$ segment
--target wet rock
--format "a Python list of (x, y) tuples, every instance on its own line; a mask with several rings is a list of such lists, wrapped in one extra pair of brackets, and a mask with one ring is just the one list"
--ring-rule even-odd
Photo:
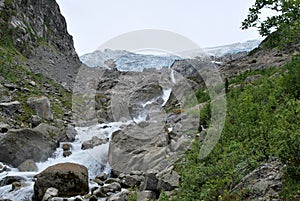
[(33, 200), (41, 200), (47, 189), (51, 187), (58, 189), (58, 196), (69, 197), (86, 194), (89, 192), (88, 179), (88, 172), (87, 168), (81, 165), (72, 163), (63, 163), (55, 165), (49, 167), (42, 172), (35, 176), (36, 180), (34, 187), (34, 193)]
[(58, 196), (58, 189), (50, 187), (50, 188), (47, 189), (42, 199), (42, 201), (47, 201), (52, 198)]
[(83, 201), (83, 200), (80, 196), (76, 196), (74, 200), (75, 201)]
[(67, 143), (66, 143), (62, 145), (62, 149), (65, 151), (69, 151), (71, 149), (72, 145)]
[(10, 168), (9, 167), (5, 165), (0, 162), (0, 173), (4, 172), (5, 171), (10, 171)]
[(12, 191), (20, 189), (22, 186), (21, 182), (13, 182), (12, 185)]
[(0, 109), (4, 112), (9, 115), (13, 115), (14, 113), (22, 111), (21, 110), (21, 103), (18, 101), (13, 101), (15, 102), (0, 103)]
[(95, 178), (94, 181), (96, 183), (100, 186), (103, 186), (104, 184), (104, 182), (97, 178)]
[(68, 124), (66, 129), (66, 133), (65, 136), (64, 136), (59, 140), (62, 142), (72, 142), (74, 141), (77, 134), (77, 132), (74, 126), (73, 126), (69, 124)]
[(34, 110), (37, 114), (39, 116), (44, 119), (49, 120), (53, 120), (53, 115), (51, 110), (50, 101), (48, 98), (43, 96), (44, 97), (32, 97), (27, 100), (27, 102), (28, 106)]
[(119, 178), (108, 178), (105, 182), (105, 184), (110, 184), (116, 182), (116, 183), (120, 183), (121, 182)]
[(106, 186), (101, 187), (100, 189), (101, 193), (103, 193), (105, 195), (109, 195), (109, 193), (113, 193), (121, 191), (121, 185), (119, 183), (115, 182), (113, 183), (112, 183)]
[(25, 181), (27, 180), (23, 177), (19, 176), (7, 176), (3, 178), (0, 182), (0, 187), (12, 184), (12, 183), (17, 182)]
[(38, 126), (38, 125), (42, 123), (42, 118), (40, 116), (36, 115), (32, 115), (30, 121), (31, 127), (34, 128)]
[(67, 157), (71, 155), (73, 153), (70, 151), (64, 151), (63, 154), (64, 157)]
[(93, 195), (89, 198), (89, 201), (98, 201), (97, 197)]
[(0, 152), (0, 161), (11, 164), (16, 167), (18, 166), (26, 160), (31, 159), (35, 161), (43, 161), (48, 159), (56, 149), (56, 143), (51, 141), (41, 133), (35, 130), (29, 129), (19, 129), (17, 130), (12, 130), (8, 131), (6, 135), (0, 137), (0, 150), (6, 150)]
[(33, 160), (29, 159), (25, 161), (18, 166), (19, 171), (22, 172), (33, 172), (38, 171), (38, 168), (36, 164)]
[(109, 140), (108, 138), (102, 139), (98, 138), (97, 136), (93, 136), (91, 140), (88, 140), (84, 142), (83, 143), (81, 148), (82, 150), (91, 149), (96, 146), (103, 145), (101, 144), (106, 144)]
[(104, 181), (108, 179), (108, 175), (105, 173), (101, 173), (100, 175), (96, 176), (96, 179), (98, 179), (102, 181)]
[(106, 197), (106, 195), (102, 190), (101, 188), (97, 188), (97, 189), (93, 191), (93, 195), (97, 196), (95, 197), (101, 197), (99, 198)]

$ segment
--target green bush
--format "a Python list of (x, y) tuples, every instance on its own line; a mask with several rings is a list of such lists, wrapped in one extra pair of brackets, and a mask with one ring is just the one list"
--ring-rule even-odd
[[(245, 200), (251, 192), (247, 191), (234, 192), (233, 189), (241, 180), (246, 175), (255, 169), (259, 164), (267, 162), (273, 158), (279, 158), (286, 166), (284, 173), (285, 180), (283, 188), (282, 198), (292, 197), (300, 193), (292, 184), (300, 181), (300, 106), (299, 93), (300, 87), (298, 78), (300, 69), (300, 60), (299, 56), (295, 56), (288, 64), (280, 68), (273, 68), (252, 72), (246, 74), (259, 74), (264, 76), (256, 85), (245, 85), (242, 87), (230, 90), (227, 95), (227, 115), (225, 125), (220, 140), (208, 157), (201, 160), (199, 158), (199, 151), (202, 143), (197, 140), (192, 144), (191, 149), (180, 159), (176, 165), (176, 169), (182, 177), (182, 181), (181, 186), (172, 200)], [(208, 126), (210, 117), (210, 105), (208, 104), (200, 111), (201, 123)], [(232, 83), (238, 83), (245, 78), (246, 75), (241, 75), (229, 81)]]

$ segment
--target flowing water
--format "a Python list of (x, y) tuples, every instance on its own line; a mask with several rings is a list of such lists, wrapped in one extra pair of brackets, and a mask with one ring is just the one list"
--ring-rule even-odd
[[(159, 98), (163, 100), (160, 106), (164, 106), (167, 102), (169, 98), (171, 93), (171, 89), (164, 89), (162, 97), (151, 100), (149, 100), (141, 105), (145, 110), (142, 110), (139, 116), (136, 118), (127, 122), (113, 122), (105, 124), (100, 124), (87, 127), (76, 127), (77, 133), (75, 141), (71, 143), (71, 149), (72, 153), (70, 156), (66, 157), (63, 156), (63, 152), (62, 145), (66, 143), (62, 142), (59, 147), (47, 161), (37, 163), (38, 171), (36, 172), (21, 172), (16, 168), (8, 167), (12, 170), (0, 172), (0, 181), (4, 178), (8, 176), (19, 176), (23, 177), (27, 180), (22, 183), (22, 187), (20, 189), (12, 191), (12, 185), (7, 185), (0, 188), (0, 199), (10, 199), (14, 201), (30, 200), (33, 194), (34, 176), (48, 167), (60, 163), (71, 162), (83, 165), (88, 168), (89, 174), (89, 178), (93, 178), (103, 172), (110, 174), (110, 167), (108, 161), (108, 157), (109, 141), (105, 144), (97, 146), (91, 149), (82, 150), (81, 147), (83, 142), (92, 139), (92, 137), (96, 136), (101, 139), (109, 138), (110, 141), (113, 132), (121, 129), (121, 126), (127, 125), (133, 122), (138, 122), (145, 121), (148, 113), (151, 110), (145, 108), (150, 105), (157, 101)], [(90, 181), (90, 188), (97, 185)], [(71, 197), (69, 200), (73, 200)]]
[[(129, 122), (114, 122), (106, 124), (100, 124), (88, 127), (76, 127), (77, 133), (78, 133), (74, 142), (70, 143), (72, 148), (71, 147), (72, 154), (68, 157), (64, 157), (63, 154), (62, 144), (66, 143), (61, 143), (60, 147), (53, 154), (53, 156), (46, 161), (37, 163), (38, 172), (20, 172), (15, 168), (11, 168), (11, 171), (5, 171), (0, 174), (0, 181), (7, 176), (19, 176), (23, 177), (27, 180), (21, 185), (25, 186), (18, 190), (12, 191), (12, 185), (0, 187), (0, 198), (4, 198), (14, 200), (12, 201), (17, 201), (25, 199), (30, 199), (33, 194), (33, 176), (37, 174), (45, 169), (50, 166), (60, 163), (71, 162), (83, 165), (88, 168), (89, 172), (89, 178), (93, 178), (102, 172), (110, 173), (110, 167), (108, 161), (108, 154), (109, 142), (105, 144), (97, 146), (91, 149), (83, 150), (81, 148), (83, 142), (92, 139), (92, 137), (96, 136), (102, 139), (108, 138), (110, 139), (113, 132), (119, 130), (121, 125), (129, 124)], [(95, 184), (91, 183), (90, 188)]]

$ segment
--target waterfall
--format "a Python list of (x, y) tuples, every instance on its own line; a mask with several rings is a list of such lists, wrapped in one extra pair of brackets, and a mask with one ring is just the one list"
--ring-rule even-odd
[(176, 79), (175, 78), (174, 71), (172, 68), (171, 71), (170, 77), (173, 84), (176, 84)]

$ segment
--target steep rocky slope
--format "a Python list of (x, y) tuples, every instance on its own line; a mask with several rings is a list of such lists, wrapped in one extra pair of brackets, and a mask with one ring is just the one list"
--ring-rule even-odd
[(55, 0), (0, 0), (0, 42), (2, 46), (13, 47), (24, 56), (26, 65), (30, 67), (30, 69), (36, 73), (41, 73), (46, 76), (67, 87), (70, 87), (80, 65), (81, 65), (78, 57), (75, 51), (72, 38), (67, 31), (66, 22), (63, 16), (61, 15), (59, 7)]
[(0, 132), (0, 148), (7, 151), (1, 153), (0, 160), (16, 167), (24, 161), (28, 159), (32, 159), (36, 162), (47, 159), (55, 150), (59, 141), (63, 141), (67, 140), (66, 133), (69, 133), (71, 120), (71, 93), (67, 90), (72, 88), (71, 87), (78, 70), (81, 64), (74, 49), (72, 37), (68, 34), (65, 19), (61, 14), (58, 6), (55, 0), (0, 0)]

